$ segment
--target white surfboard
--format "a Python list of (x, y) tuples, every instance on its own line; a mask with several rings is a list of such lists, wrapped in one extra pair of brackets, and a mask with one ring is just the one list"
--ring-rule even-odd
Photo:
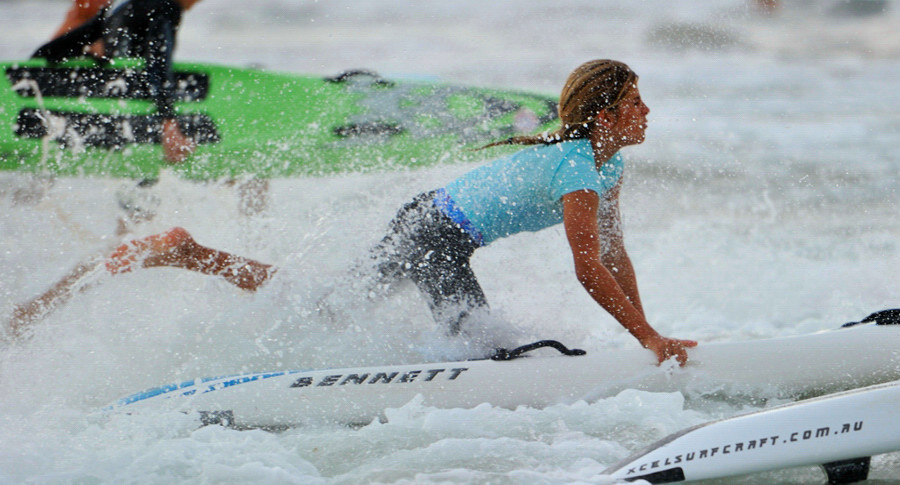
[(627, 388), (664, 392), (669, 391), (792, 398), (815, 396), (900, 379), (900, 326), (868, 323), (814, 334), (738, 342), (709, 343), (690, 350), (688, 366), (680, 369), (673, 360), (657, 367), (654, 354), (641, 348), (590, 351), (582, 356), (551, 355), (547, 349), (533, 353), (531, 357), (505, 361), (482, 360), (319, 370), (288, 370), (193, 380), (152, 389), (119, 400), (109, 409), (131, 411), (147, 408), (199, 411), (208, 415), (227, 416), (227, 422), (239, 426), (289, 426), (320, 422), (355, 424), (368, 423), (382, 415), (384, 409), (400, 407), (421, 394), (424, 405), (442, 408), (469, 408), (485, 403), (508, 408), (523, 406), (540, 408), (555, 404), (610, 397)]
[(868, 387), (799, 402), (705, 424), (672, 435), (603, 472), (615, 478), (629, 481), (641, 479), (655, 484), (718, 478), (806, 465), (824, 465), (830, 483), (848, 483), (866, 479), (870, 456), (900, 450), (900, 380), (891, 383)]

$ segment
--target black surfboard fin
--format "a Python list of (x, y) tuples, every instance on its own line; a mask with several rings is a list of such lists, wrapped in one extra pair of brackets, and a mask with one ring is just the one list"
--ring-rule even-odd
[(900, 325), (900, 309), (889, 309), (887, 310), (883, 310), (872, 314), (862, 320), (863, 323), (874, 322), (879, 325)]
[(858, 322), (852, 322), (842, 325), (842, 327), (849, 327), (863, 323), (876, 323), (876, 325), (900, 325), (900, 309), (888, 309), (872, 313), (864, 319)]
[(833, 485), (853, 483), (863, 481), (867, 479), (870, 467), (871, 457), (861, 457), (846, 460), (842, 460), (823, 464), (822, 467), (825, 471), (828, 479), (828, 483)]

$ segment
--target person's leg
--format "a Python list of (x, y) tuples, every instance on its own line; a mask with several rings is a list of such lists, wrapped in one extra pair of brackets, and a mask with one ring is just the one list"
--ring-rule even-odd
[(183, 228), (177, 227), (165, 232), (130, 242), (119, 247), (106, 261), (106, 268), (114, 275), (132, 270), (137, 263), (142, 267), (177, 267), (213, 276), (221, 276), (227, 281), (243, 289), (253, 291), (266, 282), (277, 271), (273, 266), (200, 245)]
[(69, 300), (74, 293), (87, 287), (92, 282), (90, 277), (98, 268), (102, 268), (103, 260), (98, 258), (78, 265), (49, 289), (42, 294), (28, 302), (14, 307), (12, 316), (8, 323), (8, 330), (11, 337), (16, 338), (21, 337), (31, 323), (42, 318)]
[(429, 306), (437, 322), (448, 329), (449, 334), (454, 335), (459, 333), (465, 321), (476, 311), (489, 309), (486, 297), (472, 270), (467, 257), (453, 256), (442, 253), (433, 253), (432, 261), (424, 261), (410, 276), (421, 292), (429, 296)]
[(471, 267), (470, 260), (477, 246), (469, 235), (459, 226), (438, 210), (428, 201), (418, 218), (410, 227), (407, 243), (402, 246), (402, 265), (419, 290), (429, 298), (429, 306), (436, 321), (447, 328), (451, 335), (458, 335), (463, 324), (476, 310), (488, 308), (487, 299)]
[(371, 277), (371, 284), (383, 290), (388, 288), (398, 281), (409, 276), (411, 266), (409, 262), (416, 250), (417, 242), (417, 233), (433, 197), (431, 193), (419, 195), (400, 209), (390, 223), (387, 233), (378, 244), (371, 248), (365, 261), (354, 266), (354, 272), (356, 276)]
[(476, 309), (488, 309), (487, 300), (468, 262), (477, 246), (463, 229), (434, 207), (434, 193), (424, 193), (402, 207), (391, 222), (386, 236), (371, 249), (366, 260), (354, 266), (353, 273), (357, 281), (367, 281), (365, 292), (370, 295), (386, 293), (397, 281), (407, 278), (413, 281), (426, 298), (435, 320), (439, 325), (446, 327), (451, 335), (458, 334), (462, 324)]
[(142, 267), (178, 267), (222, 278), (240, 288), (254, 292), (272, 277), (277, 269), (270, 265), (197, 244), (185, 229), (177, 227), (168, 231), (129, 242), (118, 247), (109, 258), (92, 260), (77, 266), (47, 291), (27, 303), (16, 306), (8, 325), (11, 336), (15, 338), (21, 336), (26, 326), (48, 314), (70, 299), (72, 295), (97, 281), (89, 277), (105, 266), (106, 270), (113, 275), (131, 271), (138, 265)]

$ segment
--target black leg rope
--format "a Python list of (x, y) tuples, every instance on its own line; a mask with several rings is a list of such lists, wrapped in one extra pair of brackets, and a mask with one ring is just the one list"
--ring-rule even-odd
[(551, 347), (557, 350), (561, 353), (568, 356), (578, 356), (587, 354), (584, 350), (578, 349), (570, 349), (558, 341), (552, 340), (544, 340), (537, 342), (521, 346), (511, 350), (500, 348), (495, 350), (495, 352), (490, 358), (491, 360), (500, 361), (512, 360), (517, 358), (530, 351), (546, 347)]

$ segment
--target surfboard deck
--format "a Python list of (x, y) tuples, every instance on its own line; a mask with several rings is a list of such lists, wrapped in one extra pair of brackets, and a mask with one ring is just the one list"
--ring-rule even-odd
[(384, 409), (401, 407), (421, 394), (424, 405), (442, 408), (469, 408), (485, 403), (508, 408), (523, 406), (540, 408), (555, 404), (610, 397), (627, 388), (664, 392), (677, 391), (696, 393), (802, 398), (900, 379), (900, 326), (871, 323), (806, 335), (748, 341), (702, 344), (689, 352), (689, 365), (681, 369), (673, 361), (657, 367), (653, 353), (640, 348), (591, 351), (582, 356), (535, 356), (508, 361), (485, 360), (318, 370), (286, 370), (193, 380), (152, 389), (121, 399), (109, 409), (127, 411), (149, 408), (227, 414), (229, 423), (239, 426), (289, 426), (324, 422), (349, 424), (368, 423), (382, 415)]
[(141, 61), (124, 59), (102, 66), (88, 59), (53, 65), (37, 59), (0, 64), (0, 169), (64, 175), (151, 178), (167, 167), (188, 179), (216, 179), (250, 175), (261, 177), (284, 177), (426, 166), (438, 163), (484, 159), (510, 150), (502, 147), (479, 152), (473, 150), (496, 139), (553, 128), (557, 118), (555, 98), (538, 94), (461, 86), (418, 80), (387, 80), (367, 71), (349, 71), (331, 78), (198, 63), (175, 63), (177, 117), (183, 131), (198, 142), (198, 150), (185, 164), (166, 165), (159, 142), (161, 121), (145, 85)]
[(604, 473), (616, 478), (629, 481), (641, 479), (656, 484), (719, 478), (808, 465), (824, 465), (831, 483), (849, 483), (865, 479), (868, 471), (869, 456), (900, 450), (900, 380), (889, 383), (868, 387), (799, 402), (708, 423), (684, 430), (663, 439), (608, 469)]

